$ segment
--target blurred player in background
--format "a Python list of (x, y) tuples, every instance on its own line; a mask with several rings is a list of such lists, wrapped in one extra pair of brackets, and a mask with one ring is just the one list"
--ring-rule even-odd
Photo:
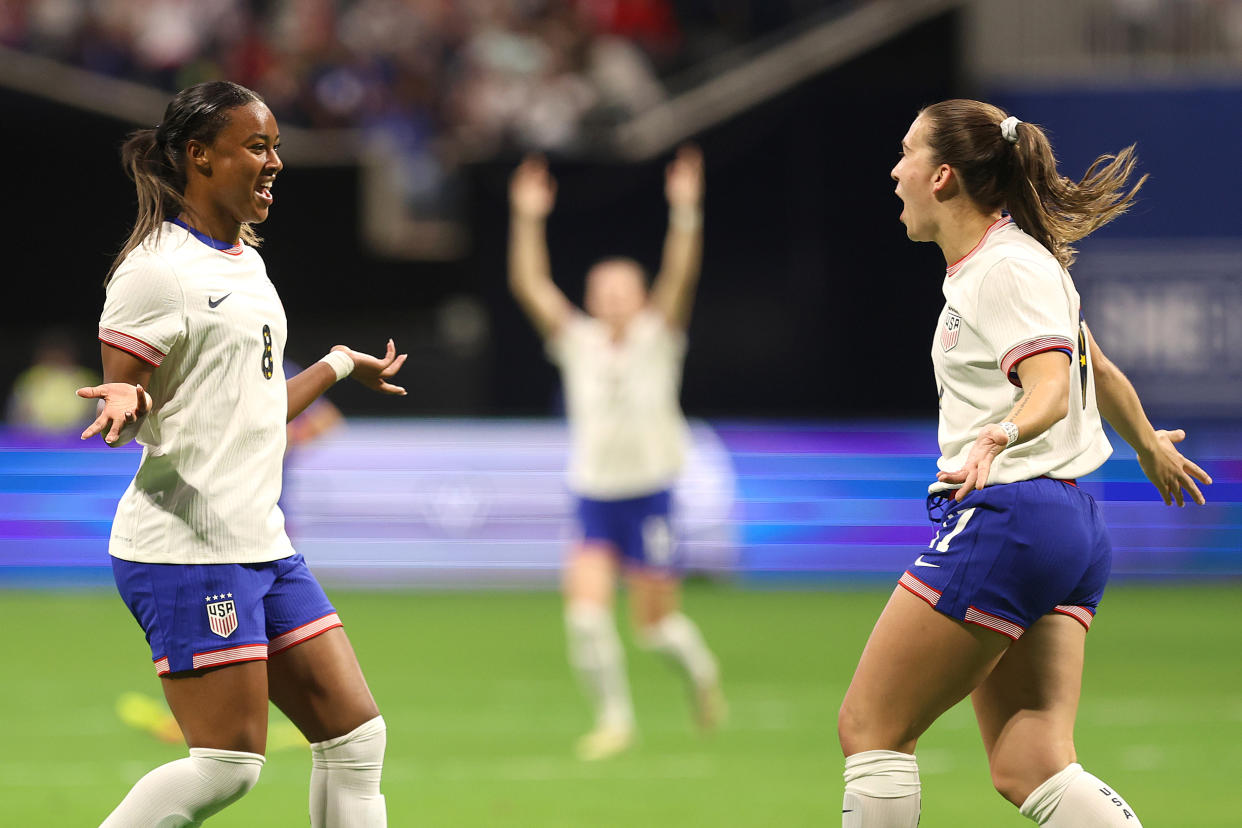
[(125, 168), (136, 184), (139, 208), (135, 227), (111, 271), (99, 331), (105, 384), (77, 391), (80, 396), (102, 400), (100, 416), (82, 433), (116, 447), (136, 437), (145, 446), (138, 471), (118, 506), (109, 544), (117, 587), (146, 634), (167, 701), (190, 748), (190, 756), (148, 772), (104, 822), (105, 828), (195, 825), (244, 795), (257, 781), (264, 761), (269, 697), (313, 743), (309, 817), (316, 828), (385, 825), (387, 811), (379, 788), (386, 728), (334, 608), (289, 541), (278, 505), (287, 423), (347, 374), (383, 394), (405, 394), (387, 381), (404, 363), (390, 340), (384, 359), (337, 346), (317, 364), (286, 380), (281, 366), (287, 329), (283, 307), (265, 270), (251, 225), (266, 220), (272, 201), (272, 185), (281, 168), (277, 122), (258, 94), (230, 82), (209, 82), (187, 88), (171, 100), (161, 125), (132, 134), (121, 152)]
[(542, 159), (527, 157), (511, 177), (510, 288), (546, 343), (551, 360), (561, 369), (571, 438), (570, 487), (577, 499), (578, 540), (570, 551), (564, 576), (565, 617), (570, 659), (595, 705), (595, 728), (580, 740), (577, 753), (585, 760), (604, 758), (627, 748), (633, 741), (634, 717), (622, 651), (612, 609), (618, 573), (624, 566), (629, 590), (632, 619), (640, 646), (670, 656), (688, 679), (699, 725), (710, 730), (724, 714), (718, 666), (695, 624), (680, 611), (680, 581), (670, 522), (671, 490), (682, 466), (689, 432), (678, 402), (686, 333), (701, 262), (703, 163), (699, 150), (682, 147), (667, 170), (665, 189), (671, 215), (660, 270), (648, 292), (644, 270), (633, 259), (609, 258), (597, 262), (587, 274), (584, 314), (553, 284), (544, 227), (555, 200), (555, 183)]
[(947, 301), (931, 348), (940, 401), (940, 471), (930, 488), (929, 509), (941, 526), (929, 546), (905, 572), (872, 633), (840, 710), (839, 733), (846, 758), (843, 824), (847, 828), (914, 828), (920, 820), (920, 783), (914, 749), (918, 738), (939, 715), (970, 694), (997, 790), (1027, 817), (1049, 828), (1137, 827), (1140, 822), (1125, 799), (1077, 764), (1073, 733), (1081, 685), (1085, 639), (1110, 573), (1111, 545), (1094, 501), (1073, 480), (1098, 468), (1111, 453), (1101, 415), (1136, 449), (1142, 468), (1167, 502), (1183, 503), (1183, 488), (1202, 505), (1197, 483), (1212, 479), (1173, 447), (1185, 433), (1153, 430), (1130, 383), (1096, 346), (1082, 318), (1079, 297), (1066, 268), (1073, 262), (1073, 243), (1126, 211), (1144, 180), (1127, 189), (1136, 161), (1132, 147), (1098, 159), (1079, 183), (1061, 177), (1044, 131), (985, 103), (953, 99), (923, 109), (903, 139), (901, 159), (892, 171), (909, 239), (937, 242), (949, 264), (943, 289)]

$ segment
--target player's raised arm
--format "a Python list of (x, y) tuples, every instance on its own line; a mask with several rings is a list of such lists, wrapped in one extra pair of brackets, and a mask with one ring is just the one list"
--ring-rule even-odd
[(99, 399), (101, 403), (96, 420), (83, 431), (81, 439), (85, 440), (102, 433), (105, 443), (112, 447), (124, 445), (135, 438), (141, 420), (149, 411), (152, 397), (144, 390), (149, 384), (153, 367), (139, 358), (103, 342), (100, 349), (105, 383), (97, 386), (76, 389), (79, 397)]
[(511, 211), (508, 264), (510, 289), (542, 337), (547, 338), (555, 335), (573, 310), (571, 303), (554, 283), (551, 275), (546, 237), (546, 219), (555, 202), (556, 185), (542, 157), (528, 156), (518, 167), (511, 178), (509, 195)]
[(660, 270), (652, 286), (651, 303), (674, 327), (683, 328), (688, 325), (700, 271), (702, 250), (702, 206), (704, 183), (703, 159), (701, 151), (693, 145), (683, 145), (667, 168), (665, 192), (669, 207), (669, 222)]
[(1172, 445), (1186, 438), (1183, 430), (1156, 430), (1148, 420), (1136, 391), (1121, 370), (1105, 356), (1088, 329), (1088, 335), (1098, 408), (1101, 415), (1136, 452), (1139, 463), (1145, 474), (1157, 489), (1167, 506), (1176, 500), (1178, 506), (1184, 506), (1184, 489), (1199, 506), (1206, 502), (1196, 482), (1212, 484), (1211, 476), (1183, 455)]

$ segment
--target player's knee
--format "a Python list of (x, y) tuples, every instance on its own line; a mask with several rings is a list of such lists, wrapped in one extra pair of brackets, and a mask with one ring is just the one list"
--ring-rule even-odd
[(1008, 753), (998, 753), (992, 756), (989, 765), (992, 782), (997, 792), (1008, 801), (1017, 807), (1021, 807), (1034, 790), (1067, 765), (1072, 758), (1059, 757), (1042, 760), (1038, 751), (1025, 750), (1019, 756), (1015, 750)]
[(200, 789), (206, 794), (204, 810), (213, 813), (220, 808), (241, 798), (257, 784), (265, 759), (262, 755), (255, 753), (205, 748), (190, 748), (190, 756), (196, 773), (201, 781)]
[(838, 739), (844, 754), (848, 756), (866, 750), (864, 720), (847, 695), (839, 710), (837, 725)]
[(1035, 786), (1029, 785), (1020, 773), (1013, 773), (1011, 769), (998, 767), (993, 765), (991, 769), (991, 777), (994, 788), (1000, 795), (1012, 804), (1020, 807)]
[(839, 741), (844, 754), (848, 756), (870, 750), (885, 750), (912, 753), (918, 736), (910, 732), (909, 728), (904, 728), (892, 716), (884, 716), (882, 711), (871, 710), (858, 705), (848, 693), (838, 713), (837, 729)]
[(376, 716), (343, 736), (311, 744), (313, 766), (334, 771), (356, 772), (373, 777), (377, 785), (386, 747), (386, 725), (382, 716)]

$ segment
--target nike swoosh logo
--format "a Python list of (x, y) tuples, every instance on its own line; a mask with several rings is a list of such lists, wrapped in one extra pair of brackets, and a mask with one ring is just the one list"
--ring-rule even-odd
[(939, 568), (940, 565), (928, 562), (924, 562), (922, 554), (915, 562), (915, 566), (930, 567)]
[(213, 309), (217, 307), (226, 299), (231, 296), (231, 292), (228, 294), (226, 294), (217, 300), (213, 300), (208, 296), (208, 300), (209, 307)]

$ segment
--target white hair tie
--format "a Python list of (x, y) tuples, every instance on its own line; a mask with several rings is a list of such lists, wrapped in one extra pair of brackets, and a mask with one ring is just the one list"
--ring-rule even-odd
[(1005, 140), (1012, 144), (1018, 144), (1018, 137), (1017, 126), (1022, 122), (1017, 117), (1011, 116), (1000, 122), (1000, 128), (1002, 136)]

